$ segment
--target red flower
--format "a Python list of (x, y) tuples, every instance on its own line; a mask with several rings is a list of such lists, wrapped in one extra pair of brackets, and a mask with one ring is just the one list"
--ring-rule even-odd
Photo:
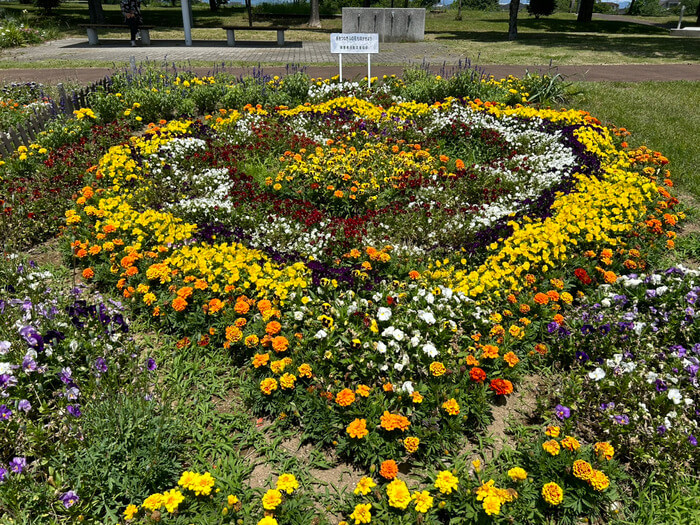
[(491, 381), (490, 388), (498, 395), (507, 395), (513, 393), (513, 386), (510, 381), (499, 378)]
[(587, 273), (585, 269), (581, 268), (577, 268), (574, 272), (574, 275), (585, 285), (591, 284), (592, 280)]
[(469, 374), (471, 379), (476, 382), (481, 383), (486, 379), (486, 374), (484, 370), (478, 367), (475, 367), (471, 369)]

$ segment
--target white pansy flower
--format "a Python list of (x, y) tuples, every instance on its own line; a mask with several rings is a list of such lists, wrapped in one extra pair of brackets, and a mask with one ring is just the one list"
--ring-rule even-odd
[(377, 351), (383, 354), (386, 353), (387, 348), (385, 344), (383, 342), (379, 341), (378, 343), (377, 341), (376, 347)]
[(328, 334), (327, 333), (325, 330), (321, 329), (313, 336), (317, 339), (321, 339), (326, 338)]
[(431, 358), (435, 358), (438, 354), (436, 347), (432, 344), (429, 343), (424, 345), (422, 349), (424, 353), (431, 357)]
[(670, 390), (669, 388), (667, 395), (669, 400), (670, 399), (675, 404), (679, 404), (682, 402), (683, 398), (679, 390), (675, 388), (671, 388)]
[(602, 368), (598, 367), (597, 368), (588, 374), (589, 378), (595, 381), (599, 381), (603, 379), (606, 375), (606, 373)]
[(414, 390), (414, 389), (413, 385), (411, 381), (405, 381), (401, 387), (401, 390), (409, 394), (409, 395), (413, 394)]
[(392, 315), (391, 309), (384, 307), (380, 307), (377, 312), (377, 316), (378, 320), (382, 321), (386, 321), (390, 319)]

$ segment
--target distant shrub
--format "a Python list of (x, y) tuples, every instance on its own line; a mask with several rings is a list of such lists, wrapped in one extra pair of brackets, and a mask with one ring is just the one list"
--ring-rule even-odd
[(531, 0), (527, 8), (529, 14), (533, 15), (538, 18), (541, 16), (548, 16), (554, 13), (556, 8), (556, 4), (555, 0)]

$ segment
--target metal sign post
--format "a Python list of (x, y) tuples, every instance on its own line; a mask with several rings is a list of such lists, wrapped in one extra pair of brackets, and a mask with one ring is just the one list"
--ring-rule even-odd
[(189, 0), (182, 0), (181, 5), (182, 14), (183, 20), (183, 26), (185, 38), (185, 46), (192, 46), (192, 38), (191, 34), (192, 24), (192, 16), (191, 5)]
[(331, 33), (331, 53), (339, 54), (339, 75), (341, 83), (343, 79), (342, 62), (342, 55), (347, 53), (352, 54), (367, 54), (368, 76), (368, 87), (371, 87), (371, 54), (379, 53), (379, 35), (375, 33)]

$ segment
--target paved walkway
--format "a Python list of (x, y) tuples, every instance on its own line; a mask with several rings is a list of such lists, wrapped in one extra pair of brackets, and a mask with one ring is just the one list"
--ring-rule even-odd
[[(197, 41), (189, 48), (181, 41), (154, 41), (152, 46), (132, 47), (124, 40), (101, 41), (100, 45), (90, 46), (85, 38), (67, 38), (29, 47), (0, 51), (0, 60), (24, 63), (47, 60), (98, 60), (115, 63), (114, 68), (20, 69), (0, 69), (0, 83), (34, 81), (49, 83), (73, 81), (83, 84), (90, 83), (125, 67), (132, 56), (138, 64), (146, 62), (166, 65), (191, 61), (209, 61), (221, 64), (223, 68), (237, 75), (251, 73), (255, 64), (288, 64), (291, 66), (264, 66), (264, 72), (271, 74), (283, 74), (291, 68), (302, 68), (312, 76), (328, 77), (337, 74), (337, 55), (331, 54), (328, 42), (289, 42), (281, 48), (271, 43), (244, 43), (236, 47), (228, 47), (224, 41)], [(569, 81), (646, 81), (687, 80), (700, 81), (700, 64), (665, 64), (651, 65), (559, 66), (553, 69), (545, 66), (486, 65), (482, 70), (499, 78), (511, 75), (522, 76), (526, 71), (559, 73)], [(465, 57), (456, 54), (446, 46), (437, 42), (387, 43), (381, 45), (381, 53), (372, 57), (372, 75), (400, 74), (405, 67), (413, 65), (429, 66), (435, 72), (444, 74), (452, 72), (464, 65)], [(344, 77), (353, 78), (366, 75), (366, 55), (344, 55)], [(188, 68), (199, 74), (210, 72), (212, 68)]]

